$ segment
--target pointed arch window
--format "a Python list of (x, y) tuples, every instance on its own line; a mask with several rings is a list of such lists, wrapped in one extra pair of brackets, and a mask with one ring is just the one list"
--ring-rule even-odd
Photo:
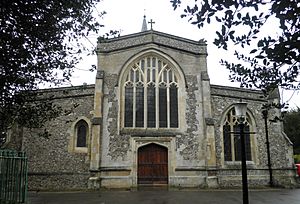
[[(237, 118), (235, 115), (235, 111), (233, 107), (227, 114), (223, 124), (223, 134), (224, 160), (227, 161), (241, 161), (241, 143), (240, 136), (239, 132), (240, 132)], [(247, 161), (251, 161), (253, 160), (252, 155), (252, 151), (253, 145), (250, 138), (254, 136), (248, 133), (252, 130), (252, 126), (248, 112), (247, 115), (245, 125), (245, 132), (246, 154), (246, 159)]]
[(124, 127), (131, 128), (178, 128), (179, 124), (178, 119), (178, 76), (172, 66), (164, 60), (154, 56), (146, 56), (131, 64), (130, 69), (125, 74), (125, 81), (123, 89), (124, 97), (124, 105), (123, 103), (124, 111), (123, 115), (124, 123)]
[(83, 120), (79, 120), (81, 121), (78, 121), (75, 127), (76, 129), (76, 147), (87, 147), (88, 130), (88, 124)]

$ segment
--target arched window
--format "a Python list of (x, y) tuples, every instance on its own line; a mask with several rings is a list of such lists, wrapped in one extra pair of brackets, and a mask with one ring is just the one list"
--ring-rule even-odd
[(173, 66), (161, 58), (154, 56), (146, 56), (138, 60), (131, 64), (129, 70), (124, 74), (125, 79), (123, 87), (124, 99), (123, 107), (124, 113), (124, 127), (129, 128), (178, 128), (178, 76), (175, 71)]
[(88, 130), (88, 124), (83, 120), (79, 120), (81, 121), (78, 121), (75, 127), (76, 129), (76, 147), (87, 147)]
[[(223, 138), (224, 156), (224, 160), (227, 161), (241, 161), (241, 143), (239, 131), (239, 123), (236, 116), (235, 115), (235, 110), (233, 107), (227, 114), (223, 123)], [(251, 149), (253, 145), (250, 138), (254, 136), (249, 133), (253, 129), (252, 126), (249, 114), (247, 112), (247, 115), (245, 123), (245, 127), (244, 132), (245, 132), (246, 154), (246, 159), (247, 161), (251, 161), (253, 160), (252, 155), (252, 151)]]

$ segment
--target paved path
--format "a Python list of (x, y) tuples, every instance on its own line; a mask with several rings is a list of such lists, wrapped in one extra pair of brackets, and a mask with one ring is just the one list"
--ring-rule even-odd
[[(233, 190), (190, 190), (186, 191), (184, 190), (180, 191), (154, 190), (144, 190), (142, 191), (112, 191), (90, 192), (60, 192), (56, 193), (52, 192), (29, 192), (28, 197), (28, 204), (242, 204), (242, 195), (241, 191)], [(300, 189), (266, 189), (262, 190), (252, 190), (249, 192), (250, 204), (300, 204)]]

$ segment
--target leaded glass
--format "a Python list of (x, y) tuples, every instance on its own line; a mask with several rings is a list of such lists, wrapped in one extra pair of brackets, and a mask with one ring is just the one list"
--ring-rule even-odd
[(144, 127), (144, 87), (137, 87), (136, 90), (136, 127)]
[(123, 126), (129, 128), (137, 127), (138, 128), (179, 128), (178, 94), (178, 77), (174, 71), (174, 67), (162, 59), (155, 56), (146, 56), (139, 59), (131, 64), (126, 76), (124, 76), (124, 97), (123, 108), (124, 112), (122, 115), (124, 118)]
[(78, 122), (76, 126), (77, 132), (77, 138), (76, 147), (86, 147), (87, 130), (88, 126), (86, 122), (82, 120)]
[(133, 127), (133, 87), (125, 87), (125, 117), (124, 115), (125, 123), (125, 127)]
[(234, 138), (234, 143), (235, 157), (235, 161), (241, 161), (241, 144), (240, 133), (239, 135), (240, 130), (239, 126), (236, 124), (235, 126), (234, 124), (233, 130), (234, 134), (233, 132)]
[(232, 161), (231, 143), (230, 125), (226, 124), (223, 127), (223, 137), (224, 153), (224, 157), (225, 161)]
[(156, 67), (156, 58), (152, 58), (152, 67)]
[(177, 88), (173, 83), (170, 88), (170, 127), (173, 128), (177, 128), (178, 126), (178, 97)]
[(155, 87), (153, 86), (149, 86), (147, 92), (147, 105), (148, 109), (147, 110), (147, 126), (152, 128), (156, 127), (156, 103), (155, 105), (156, 100)]
[[(241, 147), (240, 128), (239, 123), (235, 115), (235, 111), (233, 107), (226, 115), (223, 127), (223, 136), (224, 156), (224, 160), (227, 161), (241, 161)], [(246, 159), (247, 161), (251, 161), (252, 159), (251, 144), (250, 125), (251, 126), (250, 120), (248, 114), (247, 115), (247, 119), (245, 123), (244, 130), (245, 141), (246, 155)]]
[(246, 160), (250, 161), (252, 160), (251, 151), (251, 145), (250, 136), (249, 131), (250, 133), (250, 128), (247, 124), (247, 126), (245, 126), (245, 138), (246, 154)]
[(159, 90), (159, 127), (167, 127), (167, 89), (164, 87), (160, 87)]
[(141, 60), (141, 69), (144, 73), (145, 64), (145, 60), (143, 60), (145, 59)]

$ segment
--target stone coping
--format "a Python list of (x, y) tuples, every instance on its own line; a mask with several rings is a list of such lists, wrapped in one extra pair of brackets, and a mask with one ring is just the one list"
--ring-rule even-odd
[(207, 55), (206, 44), (204, 40), (196, 41), (168, 34), (152, 30), (137, 33), (129, 35), (122, 36), (110, 39), (100, 38), (98, 42), (97, 51), (99, 53), (106, 53), (123, 50), (124, 49), (128, 49), (137, 46), (144, 46), (151, 43), (156, 45), (163, 46), (180, 50), (195, 54), (200, 54)]

